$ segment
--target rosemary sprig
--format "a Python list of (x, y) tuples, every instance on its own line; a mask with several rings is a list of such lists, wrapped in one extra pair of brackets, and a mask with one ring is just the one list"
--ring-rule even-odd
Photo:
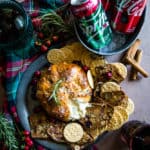
[(15, 136), (15, 130), (5, 117), (4, 114), (0, 113), (0, 141), (4, 141), (5, 145), (7, 146), (9, 150), (19, 150), (19, 144)]
[(73, 26), (74, 25), (70, 23), (66, 23), (60, 15), (59, 15), (55, 12), (51, 12), (46, 14), (42, 16), (41, 15), (42, 25), (41, 30), (43, 30), (44, 32), (44, 30), (49, 28), (50, 30), (48, 31), (53, 30), (51, 31), (55, 30), (55, 34), (58, 34), (64, 32), (62, 33), (66, 33), (71, 36), (74, 36), (74, 33), (71, 31), (74, 31)]
[(48, 100), (49, 101), (53, 99), (56, 103), (56, 104), (60, 104), (60, 102), (57, 96), (57, 92), (59, 88), (59, 87), (63, 80), (61, 80), (63, 79), (59, 80), (55, 83), (53, 91), (51, 95)]

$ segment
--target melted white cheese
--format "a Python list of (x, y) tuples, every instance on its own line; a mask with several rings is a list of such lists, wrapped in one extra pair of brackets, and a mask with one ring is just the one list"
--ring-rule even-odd
[(79, 101), (72, 101), (70, 100), (68, 104), (68, 105), (70, 112), (70, 119), (73, 120), (79, 119), (85, 117), (86, 113), (86, 108), (92, 106), (88, 103), (83, 103)]

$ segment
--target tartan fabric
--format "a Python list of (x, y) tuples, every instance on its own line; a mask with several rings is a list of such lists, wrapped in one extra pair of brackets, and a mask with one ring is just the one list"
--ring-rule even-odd
[[(19, 57), (13, 50), (9, 52), (7, 52), (5, 58), (6, 56), (6, 92), (8, 101), (10, 106), (15, 105), (16, 101), (16, 95), (18, 86), (22, 76), (24, 72), (37, 56), (36, 55), (32, 56), (29, 56), (24, 59), (21, 57)], [(63, 4), (65, 3), (60, 0), (60, 3), (55, 3), (55, 0), (49, 0), (51, 1), (45, 0), (24, 0), (22, 3), (23, 6), (25, 10), (31, 17), (31, 19), (48, 12), (54, 10)], [(20, 53), (25, 50), (24, 47), (23, 49), (19, 49), (19, 51)], [(32, 47), (33, 46), (29, 45), (27, 46), (28, 50), (31, 46), (32, 49)], [(33, 44), (35, 39), (33, 39), (32, 43)]]

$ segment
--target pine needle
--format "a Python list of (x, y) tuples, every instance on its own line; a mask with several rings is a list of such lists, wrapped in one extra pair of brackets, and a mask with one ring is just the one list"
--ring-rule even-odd
[(5, 117), (4, 114), (0, 113), (0, 141), (4, 141), (5, 145), (7, 146), (9, 150), (19, 150), (19, 145), (17, 140), (15, 136), (15, 130)]

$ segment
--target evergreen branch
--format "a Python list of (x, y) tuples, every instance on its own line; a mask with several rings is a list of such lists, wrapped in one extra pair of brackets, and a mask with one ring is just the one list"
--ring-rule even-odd
[(41, 15), (42, 25), (41, 29), (44, 30), (46, 28), (51, 28), (49, 29), (53, 28), (55, 29), (55, 33), (58, 34), (62, 32), (68, 33), (68, 35), (72, 36), (75, 34), (71, 31), (74, 31), (73, 24), (71, 23), (66, 23), (61, 16), (54, 12), (51, 12), (46, 14), (42, 16)]
[(19, 144), (15, 136), (15, 130), (5, 117), (4, 114), (0, 113), (0, 139), (2, 142), (3, 140), (6, 146), (7, 146), (9, 150), (19, 150)]

